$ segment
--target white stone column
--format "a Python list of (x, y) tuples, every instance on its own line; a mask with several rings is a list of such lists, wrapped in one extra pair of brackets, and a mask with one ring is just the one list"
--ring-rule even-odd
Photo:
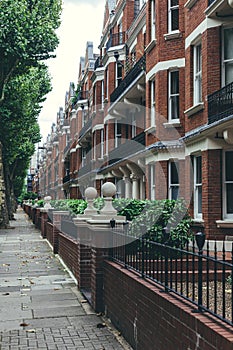
[(143, 176), (141, 177), (140, 178), (140, 199), (144, 200), (145, 198), (145, 185), (144, 176)]
[(132, 185), (131, 181), (129, 177), (124, 177), (125, 189), (125, 198), (132, 198)]
[(135, 199), (139, 199), (139, 180), (138, 176), (137, 176), (134, 174), (132, 174), (132, 198)]

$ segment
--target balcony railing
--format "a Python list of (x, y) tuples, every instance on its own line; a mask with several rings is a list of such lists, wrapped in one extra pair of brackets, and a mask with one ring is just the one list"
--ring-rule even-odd
[(209, 0), (208, 3), (209, 6), (214, 2), (217, 0)]
[(71, 140), (69, 141), (68, 142), (68, 143), (65, 148), (63, 154), (66, 155), (66, 154), (70, 148), (71, 144)]
[(145, 134), (146, 133), (142, 132), (135, 137), (129, 140), (127, 140), (109, 153), (109, 160), (108, 164), (111, 165), (117, 162), (128, 158), (138, 152), (144, 150), (145, 142)]
[(78, 173), (78, 177), (84, 176), (84, 175), (88, 174), (91, 170), (91, 164), (89, 161), (89, 163), (79, 169)]
[(79, 139), (81, 139), (91, 128), (92, 124), (92, 120), (90, 117), (90, 120), (89, 118), (83, 127), (80, 131), (79, 135)]
[(73, 97), (72, 102), (72, 106), (74, 106), (78, 101), (83, 100), (87, 100), (88, 98), (89, 91), (80, 91), (77, 95)]
[(113, 92), (110, 96), (110, 102), (115, 102), (128, 86), (138, 77), (141, 72), (146, 70), (146, 57), (144, 54), (138, 61), (125, 77), (121, 82), (119, 85)]
[(117, 32), (119, 33), (111, 34), (109, 39), (106, 45), (106, 50), (107, 50), (111, 47), (117, 46), (125, 43), (126, 37), (126, 33), (124, 32)]
[(103, 66), (102, 61), (102, 57), (98, 57), (95, 62), (94, 69), (95, 70), (98, 68)]
[(70, 175), (66, 175), (63, 179), (63, 184), (64, 184), (70, 181)]
[(223, 119), (233, 114), (233, 82), (232, 82), (221, 89), (208, 96), (208, 123), (210, 124)]

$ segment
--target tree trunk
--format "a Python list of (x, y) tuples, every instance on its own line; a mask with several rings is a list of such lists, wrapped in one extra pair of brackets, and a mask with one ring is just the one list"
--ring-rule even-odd
[(4, 177), (4, 173), (2, 157), (2, 146), (0, 142), (0, 228), (7, 228), (9, 225), (9, 219), (6, 202), (6, 194)]
[(10, 220), (14, 220), (15, 204), (14, 192), (13, 190), (11, 176), (9, 169), (9, 168), (5, 163), (4, 168), (5, 188), (6, 198), (6, 202), (9, 219)]

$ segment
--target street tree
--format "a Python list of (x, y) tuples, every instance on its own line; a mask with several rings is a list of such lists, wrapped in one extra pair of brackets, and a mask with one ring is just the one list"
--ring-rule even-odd
[(14, 183), (20, 179), (22, 184), (29, 165), (31, 157), (35, 150), (35, 144), (41, 140), (40, 131), (37, 119), (46, 95), (51, 89), (51, 81), (47, 68), (43, 63), (36, 67), (32, 67), (24, 74), (18, 75), (11, 79), (7, 85), (5, 93), (5, 98), (0, 107), (0, 140), (3, 146), (2, 150), (7, 206), (10, 219), (12, 219), (15, 205), (15, 196)]
[(22, 70), (29, 66), (36, 65), (39, 61), (43, 61), (55, 56), (53, 53), (58, 44), (58, 38), (56, 34), (56, 29), (60, 26), (61, 0), (0, 0), (0, 87), (0, 102), (4, 99), (5, 88), (13, 73), (19, 68)]
[[(37, 67), (39, 62), (44, 61), (54, 56), (54, 51), (59, 43), (56, 31), (60, 24), (60, 18), (62, 7), (62, 0), (0, 0), (0, 105), (3, 104), (0, 115), (1, 125), (3, 125), (3, 121), (7, 119), (9, 124), (9, 115), (12, 118), (11, 108), (6, 109), (7, 99), (4, 99), (8, 85), (13, 77), (24, 74), (32, 67)], [(4, 178), (2, 174), (4, 172), (6, 180), (8, 171), (4, 169), (0, 160), (0, 181), (1, 185), (0, 192), (0, 227), (6, 227), (9, 222), (9, 217), (7, 213), (6, 198), (5, 192), (8, 185), (4, 182)], [(6, 150), (4, 149), (6, 142), (4, 145), (0, 145), (0, 149), (3, 153), (4, 164), (14, 169), (14, 162), (8, 164), (6, 160)], [(9, 140), (13, 141), (12, 137), (9, 132)], [(17, 139), (17, 133), (13, 137)], [(8, 129), (4, 131), (8, 134)], [(13, 157), (10, 152), (9, 157)], [(19, 140), (18, 147), (21, 145)]]

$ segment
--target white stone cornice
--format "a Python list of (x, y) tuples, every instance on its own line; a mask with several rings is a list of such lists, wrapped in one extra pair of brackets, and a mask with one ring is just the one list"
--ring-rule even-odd
[(181, 58), (177, 59), (159, 62), (147, 73), (146, 77), (146, 81), (148, 81), (154, 78), (155, 75), (160, 71), (166, 70), (174, 68), (180, 68), (185, 67), (185, 58)]

